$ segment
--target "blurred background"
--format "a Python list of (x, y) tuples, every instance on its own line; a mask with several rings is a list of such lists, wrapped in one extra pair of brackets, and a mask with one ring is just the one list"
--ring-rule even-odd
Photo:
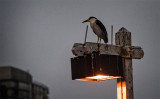
[[(83, 43), (84, 41), (85, 31), (87, 23), (82, 25), (82, 21), (86, 20), (88, 17), (93, 16), (97, 17), (105, 26), (108, 32), (109, 42), (110, 45), (111, 38), (110, 40), (111, 25), (115, 26), (114, 27), (114, 35), (122, 26), (129, 30), (132, 34), (132, 45), (137, 46), (141, 46), (144, 51), (144, 57), (140, 60), (133, 60), (133, 72), (134, 94), (135, 99), (159, 99), (160, 77), (160, 58), (159, 60), (160, 55), (159, 52), (160, 48), (159, 39), (160, 35), (159, 31), (160, 27), (160, 0), (88, 0), (20, 0), (0, 0), (0, 66), (12, 65), (23, 70), (27, 71), (32, 75), (35, 80), (43, 83), (48, 86), (50, 91), (49, 95), (50, 99), (116, 99), (116, 80), (110, 80), (99, 82), (89, 82), (75, 81), (71, 80), (71, 69), (70, 58), (75, 56), (71, 53), (71, 49), (74, 43)], [(88, 35), (87, 42), (97, 42), (97, 37), (92, 31), (89, 26)]]

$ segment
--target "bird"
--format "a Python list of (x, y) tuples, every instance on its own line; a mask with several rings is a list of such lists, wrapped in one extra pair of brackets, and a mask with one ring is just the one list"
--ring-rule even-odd
[(95, 17), (92, 16), (90, 17), (86, 20), (81, 23), (90, 22), (90, 25), (93, 31), (98, 37), (97, 43), (98, 43), (99, 39), (101, 44), (101, 39), (103, 39), (105, 43), (108, 43), (108, 35), (105, 27), (102, 22)]

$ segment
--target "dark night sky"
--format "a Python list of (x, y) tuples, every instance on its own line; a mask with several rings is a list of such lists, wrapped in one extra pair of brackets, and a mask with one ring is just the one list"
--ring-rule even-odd
[[(135, 99), (160, 99), (159, 95), (160, 83), (159, 79), (160, 71), (160, 54), (158, 53), (160, 49), (159, 40), (160, 35), (159, 31), (160, 27), (160, 0), (91, 0), (24, 0), (0, 0), (0, 65), (12, 65), (24, 70), (29, 70), (35, 80), (39, 81), (47, 85), (50, 89), (50, 99), (116, 99), (116, 80), (111, 80), (100, 82), (91, 82), (71, 81), (71, 75), (70, 58), (74, 56), (71, 51), (72, 45), (75, 43), (83, 43), (84, 39), (85, 30), (86, 24), (82, 24), (81, 22), (91, 16), (95, 16), (103, 22), (108, 32), (108, 36), (110, 37), (110, 30), (111, 25), (115, 26), (114, 27), (114, 33), (118, 31), (122, 27), (126, 28), (132, 32), (132, 45), (136, 46), (140, 46), (143, 48), (145, 55), (141, 60), (133, 60), (133, 71), (134, 89), (134, 93)], [(92, 42), (96, 42), (97, 38), (89, 26), (87, 41)], [(109, 39), (110, 44), (110, 38)]]

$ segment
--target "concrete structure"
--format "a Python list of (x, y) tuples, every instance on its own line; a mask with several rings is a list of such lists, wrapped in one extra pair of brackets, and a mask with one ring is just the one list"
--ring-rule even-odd
[[(47, 96), (49, 92), (49, 89), (45, 86), (39, 83), (33, 83), (32, 80), (32, 75), (27, 72), (24, 71), (14, 67), (10, 66), (2, 66), (4, 67), (0, 67), (0, 99), (48, 99), (48, 96)], [(43, 94), (38, 94), (41, 93)], [(35, 98), (38, 97), (40, 98)], [(37, 86), (39, 87), (36, 87)]]
[(48, 87), (43, 84), (42, 84), (38, 82), (33, 81), (32, 84), (32, 99), (49, 99), (48, 96), (49, 91)]

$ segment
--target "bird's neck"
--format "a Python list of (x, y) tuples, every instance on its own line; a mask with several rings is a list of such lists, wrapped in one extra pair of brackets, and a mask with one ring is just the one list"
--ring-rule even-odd
[(90, 19), (90, 23), (92, 24), (96, 22), (96, 19), (92, 18), (94, 19)]

